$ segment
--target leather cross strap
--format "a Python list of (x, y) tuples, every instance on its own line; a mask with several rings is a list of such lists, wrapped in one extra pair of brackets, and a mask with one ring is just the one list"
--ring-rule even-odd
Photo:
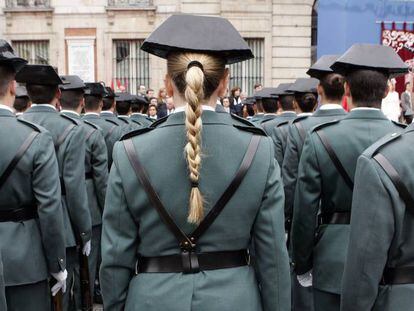
[(384, 270), (383, 277), (380, 284), (383, 285), (414, 284), (414, 267), (412, 266), (404, 266), (406, 267), (389, 268), (385, 268)]
[(14, 157), (8, 165), (5, 170), (0, 177), (0, 188), (2, 187), (16, 166), (23, 156), (34, 140), (39, 133), (37, 132), (32, 132), (26, 139), (20, 147)]
[(55, 145), (55, 150), (58, 151), (61, 145), (65, 140), (68, 136), (70, 132), (75, 126), (74, 124), (71, 124), (67, 126), (63, 132), (58, 138)]
[(251, 165), (258, 148), (261, 137), (253, 135), (241, 164), (234, 178), (217, 202), (200, 224), (189, 237), (179, 228), (165, 208), (155, 190), (151, 184), (142, 164), (138, 157), (135, 148), (131, 139), (124, 140), (123, 143), (129, 160), (137, 176), (141, 182), (151, 202), (154, 206), (159, 214), (162, 220), (179, 241), (181, 247), (184, 245), (188, 245), (195, 246), (196, 242), (201, 236), (210, 226), (214, 221), (237, 190)]
[(294, 124), (297, 129), (302, 140), (302, 142), (304, 142), (306, 138), (306, 134), (307, 134), (303, 126), (300, 122), (296, 122), (298, 123), (294, 123)]
[(331, 160), (340, 174), (351, 191), (353, 191), (354, 184), (350, 176), (349, 176), (341, 162), (337, 156), (328, 139), (325, 134), (322, 130), (318, 130), (320, 131), (316, 131), (316, 133), (319, 137)]
[(374, 158), (378, 164), (382, 167), (385, 172), (389, 177), (393, 183), (399, 194), (401, 198), (404, 202), (406, 206), (406, 209), (414, 213), (414, 199), (409, 191), (406, 187), (401, 178), (399, 174), (390, 162), (381, 153), (377, 153)]

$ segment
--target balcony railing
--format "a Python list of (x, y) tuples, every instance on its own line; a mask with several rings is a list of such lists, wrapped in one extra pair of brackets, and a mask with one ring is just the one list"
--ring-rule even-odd
[(50, 0), (6, 0), (6, 9), (49, 9), (50, 7)]
[(145, 8), (150, 7), (153, 5), (152, 0), (109, 0), (108, 2), (108, 6), (111, 7), (127, 8), (131, 7), (136, 8)]

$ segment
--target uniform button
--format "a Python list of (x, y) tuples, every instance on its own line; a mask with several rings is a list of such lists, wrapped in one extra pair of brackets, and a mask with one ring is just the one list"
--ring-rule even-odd
[(63, 263), (65, 261), (63, 259), (59, 259), (61, 260), (59, 261)]
[(81, 235), (84, 236), (87, 234), (84, 232), (82, 232)]
[(397, 135), (399, 133), (394, 133), (390, 135), (392, 136), (390, 137), (393, 137)]
[(195, 239), (196, 238), (192, 237), (190, 239), (193, 243)]

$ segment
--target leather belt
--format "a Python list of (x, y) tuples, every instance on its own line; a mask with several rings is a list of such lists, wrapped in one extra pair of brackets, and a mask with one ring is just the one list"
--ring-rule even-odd
[(20, 222), (38, 218), (37, 210), (37, 206), (34, 204), (29, 204), (27, 205), (23, 205), (18, 208), (5, 210), (0, 210), (0, 222)]
[(383, 277), (380, 284), (383, 285), (388, 285), (409, 284), (414, 284), (414, 266), (406, 266), (408, 267), (390, 268), (385, 268), (383, 275)]
[(155, 257), (139, 257), (136, 267), (136, 274), (143, 273), (176, 273), (193, 274), (202, 271), (224, 269), (245, 266), (250, 264), (250, 258), (247, 250), (238, 250), (236, 251), (228, 251), (204, 253), (197, 253), (190, 251), (184, 251), (180, 254), (167, 256)]
[(86, 172), (85, 174), (85, 178), (86, 180), (91, 179), (93, 179), (93, 172), (92, 171), (90, 172)]
[(333, 213), (320, 215), (320, 217), (319, 221), (320, 225), (333, 224), (350, 224), (351, 214), (350, 212), (335, 212)]

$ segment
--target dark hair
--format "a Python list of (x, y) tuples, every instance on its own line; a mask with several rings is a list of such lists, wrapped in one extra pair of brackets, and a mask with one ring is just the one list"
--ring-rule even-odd
[(230, 102), (230, 98), (227, 96), (226, 96), (221, 99), (220, 100), (220, 101), (222, 105), (225, 99), (229, 100), (229, 104)]
[(257, 83), (254, 85), (254, 89), (258, 88), (259, 87), (263, 85), (261, 83)]
[(320, 79), (320, 84), (324, 91), (327, 100), (334, 102), (340, 102), (342, 99), (344, 95), (344, 84), (345, 80), (343, 76), (335, 73), (331, 73), (331, 74), (326, 75)]
[(0, 78), (1, 76), (0, 83), (0, 97), (4, 97), (6, 94), (7, 89), (9, 84), (15, 77), (15, 72), (13, 68), (13, 67), (6, 65), (0, 65)]
[(142, 112), (142, 111), (144, 108), (145, 104), (141, 101), (132, 101), (130, 107), (131, 107), (131, 111), (134, 113), (138, 113)]
[(312, 112), (314, 109), (317, 103), (317, 99), (315, 95), (316, 94), (310, 93), (297, 93), (299, 94), (295, 94), (295, 100), (297, 103), (302, 112)]
[(292, 95), (283, 95), (279, 97), (279, 101), (281, 108), (285, 111), (294, 110), (294, 102), (293, 104), (295, 97)]
[(263, 98), (261, 99), (262, 105), (262, 107), (265, 113), (276, 113), (278, 108), (277, 103), (277, 99), (275, 98)]
[(27, 84), (26, 87), (28, 93), (33, 103), (38, 104), (43, 104), (52, 102), (52, 101), (55, 97), (58, 90), (58, 86), (56, 85), (43, 85), (31, 84)]
[(378, 71), (363, 69), (352, 72), (346, 76), (346, 80), (349, 85), (350, 90), (352, 98), (352, 101), (355, 106), (363, 105), (363, 106), (379, 108), (388, 86), (387, 87), (388, 80), (386, 75)]
[(103, 97), (103, 105), (102, 110), (109, 110), (113, 107), (115, 100), (114, 98), (109, 98), (105, 97), (104, 99)]
[(25, 96), (26, 97), (23, 97), (15, 98), (14, 105), (13, 103), (13, 108), (18, 112), (23, 112), (28, 109), (29, 104), (30, 102), (30, 98)]
[(254, 112), (253, 105), (248, 104), (244, 105), (246, 106), (246, 109), (249, 116), (254, 116), (255, 113)]
[(101, 96), (87, 95), (84, 96), (85, 100), (85, 111), (91, 111), (89, 110), (95, 111), (99, 109), (100, 101), (101, 103), (102, 98)]
[(148, 108), (154, 107), (156, 107), (154, 108), (158, 111), (157, 105), (153, 104), (149, 104), (147, 111), (148, 110), (150, 109)]
[(231, 91), (231, 96), (234, 97), (235, 95), (235, 93), (238, 89), (241, 93), (241, 88), (238, 86), (236, 86), (232, 88)]
[(116, 104), (116, 112), (120, 115), (125, 115), (129, 113), (131, 106), (131, 102), (127, 101), (117, 101)]
[(62, 108), (65, 109), (67, 108), (73, 110), (77, 109), (79, 106), (83, 97), (84, 91), (82, 90), (69, 90), (65, 91), (63, 90), (61, 95), (60, 102)]
[(146, 90), (146, 92), (147, 96), (149, 92), (152, 91), (154, 92), (154, 90), (150, 88)]

